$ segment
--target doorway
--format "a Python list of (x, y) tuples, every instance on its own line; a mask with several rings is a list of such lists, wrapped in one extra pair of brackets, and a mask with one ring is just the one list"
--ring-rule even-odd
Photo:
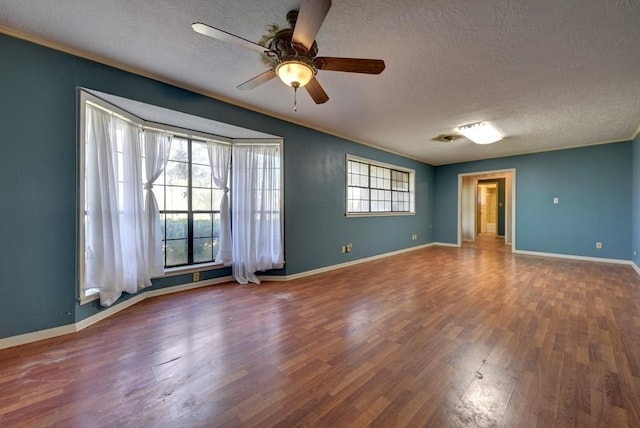
[(464, 246), (476, 245), (493, 247), (508, 246), (507, 250), (511, 251), (515, 243), (515, 169), (490, 171), (467, 174), (459, 174), (458, 203), (458, 246)]
[(476, 227), (476, 235), (483, 234), (497, 236), (498, 214), (498, 210), (505, 208), (498, 206), (498, 181), (482, 180), (478, 182), (476, 194), (477, 194), (476, 215), (477, 222)]

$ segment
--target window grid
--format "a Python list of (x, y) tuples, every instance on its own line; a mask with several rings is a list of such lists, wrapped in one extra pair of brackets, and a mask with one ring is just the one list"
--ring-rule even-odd
[(172, 267), (210, 262), (214, 261), (218, 250), (220, 231), (220, 213), (219, 208), (223, 190), (215, 186), (208, 157), (207, 142), (174, 136), (168, 162), (162, 174), (154, 184), (154, 193), (158, 201), (161, 223), (164, 263), (165, 267)]
[(411, 181), (409, 172), (378, 165), (364, 161), (347, 159), (347, 213), (398, 213), (411, 211)]

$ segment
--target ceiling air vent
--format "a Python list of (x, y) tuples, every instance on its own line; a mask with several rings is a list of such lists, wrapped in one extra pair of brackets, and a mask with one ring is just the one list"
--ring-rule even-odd
[(442, 134), (431, 139), (435, 141), (448, 143), (453, 142), (458, 139), (463, 137), (462, 136), (462, 135), (456, 133), (453, 133), (449, 134)]

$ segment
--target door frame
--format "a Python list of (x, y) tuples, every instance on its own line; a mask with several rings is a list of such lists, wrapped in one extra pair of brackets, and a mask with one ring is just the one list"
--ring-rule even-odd
[[(470, 177), (474, 179), (474, 201), (477, 201), (477, 190), (478, 180), (488, 180), (494, 178), (506, 178), (509, 174), (511, 177), (511, 198), (505, 198), (505, 202), (511, 205), (510, 225), (511, 233), (511, 249), (514, 253), (516, 249), (516, 184), (516, 168), (507, 168), (509, 169), (492, 170), (458, 174), (457, 221), (457, 246), (462, 246), (462, 187), (463, 177)], [(474, 229), (476, 221), (476, 205), (474, 202)], [(508, 204), (505, 208), (505, 220), (509, 211)]]

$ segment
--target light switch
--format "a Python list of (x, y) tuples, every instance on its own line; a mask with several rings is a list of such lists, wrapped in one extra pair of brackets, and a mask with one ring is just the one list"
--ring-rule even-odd
[(553, 200), (553, 204), (559, 204), (559, 199), (558, 197), (554, 197)]

